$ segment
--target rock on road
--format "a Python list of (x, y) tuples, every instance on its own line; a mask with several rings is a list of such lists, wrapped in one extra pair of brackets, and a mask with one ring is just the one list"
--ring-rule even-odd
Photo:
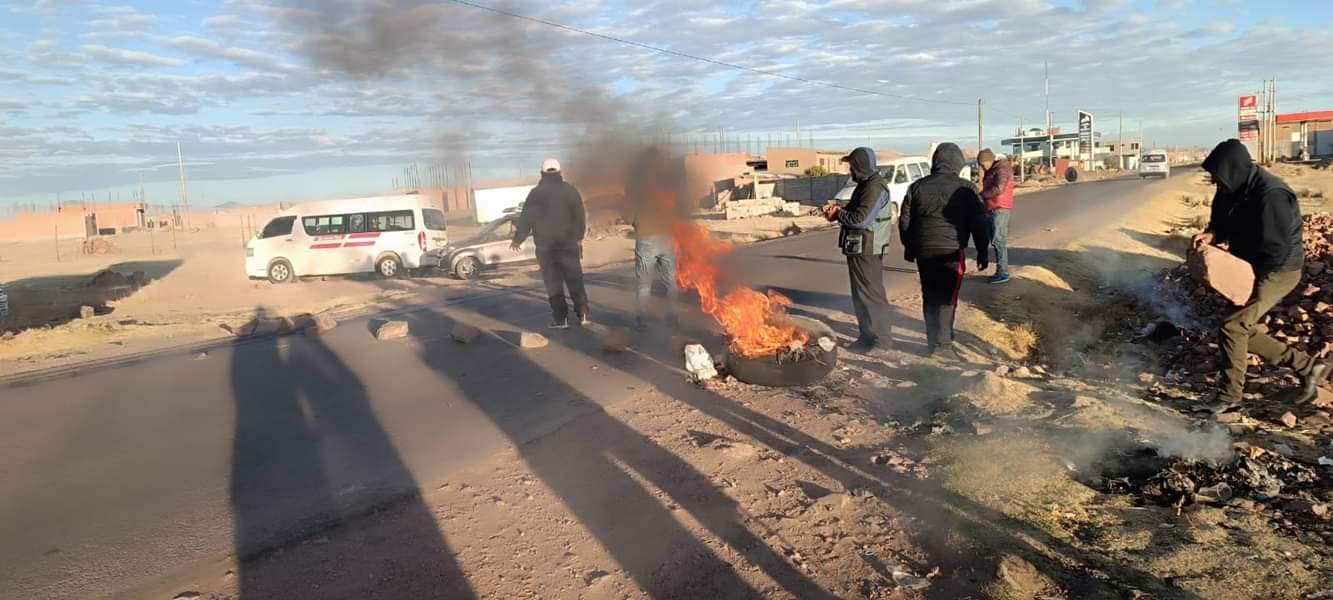
[[(0, 384), (0, 472), (5, 490), (0, 503), (0, 598), (93, 597), (113, 595), (192, 564), (266, 550), (315, 527), (354, 516), (367, 508), (443, 479), (451, 472), (510, 445), (523, 445), (596, 407), (543, 393), (543, 383), (505, 377), (512, 361), (536, 360), (559, 378), (582, 377), (596, 361), (562, 348), (554, 335), (550, 348), (527, 351), (516, 348), (519, 330), (544, 327), (548, 316), (536, 283), (520, 287), (471, 291), (441, 305), (394, 316), (411, 323), (408, 339), (375, 343), (371, 319), (351, 320), (319, 337), (295, 336), (246, 341), (208, 351), (168, 355), (49, 377), (27, 377)], [(1019, 196), (1013, 219), (1012, 246), (1057, 247), (1118, 218), (1163, 185), (1124, 179), (1087, 183)], [(798, 303), (846, 310), (846, 272), (830, 231), (756, 244), (738, 253), (744, 280), (786, 292)], [(632, 269), (618, 268), (588, 276), (595, 320), (613, 325), (633, 308)], [(912, 290), (917, 277), (895, 241), (885, 278), (891, 295)], [(605, 378), (580, 383), (580, 391), (595, 404), (609, 405), (623, 393), (625, 380)], [(454, 343), (452, 310), (467, 311), (476, 325), (495, 333), (469, 344)]]

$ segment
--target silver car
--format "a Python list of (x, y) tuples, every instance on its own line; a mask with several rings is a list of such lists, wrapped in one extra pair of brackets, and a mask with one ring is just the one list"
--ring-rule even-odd
[(536, 262), (535, 244), (531, 238), (525, 241), (518, 251), (511, 250), (510, 245), (517, 215), (510, 214), (488, 224), (476, 235), (447, 246), (444, 251), (441, 266), (461, 279), (471, 279), (477, 277), (481, 272), (507, 266)]

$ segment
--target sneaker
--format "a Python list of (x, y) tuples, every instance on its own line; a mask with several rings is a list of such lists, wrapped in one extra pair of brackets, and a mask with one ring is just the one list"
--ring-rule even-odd
[(562, 319), (554, 319), (548, 326), (548, 328), (561, 330), (569, 328), (568, 318)]
[(588, 327), (591, 323), (590, 317), (586, 314), (577, 316), (580, 327)]
[(993, 284), (1001, 284), (1009, 282), (1011, 280), (1011, 276), (1007, 273), (997, 273), (997, 274), (989, 278), (988, 283)]
[(1295, 403), (1301, 404), (1309, 402), (1315, 399), (1318, 394), (1318, 388), (1328, 380), (1333, 367), (1329, 362), (1322, 362), (1317, 364), (1312, 368), (1310, 373), (1303, 378), (1300, 393)]

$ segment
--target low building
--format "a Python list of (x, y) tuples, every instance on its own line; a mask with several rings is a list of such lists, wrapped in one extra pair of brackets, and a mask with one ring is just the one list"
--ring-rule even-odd
[[(1080, 161), (1087, 160), (1087, 155), (1079, 153), (1079, 136), (1077, 132), (1065, 133), (1053, 127), (1049, 136), (1045, 130), (1034, 128), (1015, 136), (1001, 140), (1002, 146), (1009, 149), (1006, 153), (1013, 160), (1020, 158), (1026, 161), (1048, 162), (1053, 158)], [(1095, 168), (1103, 168), (1107, 158), (1114, 156), (1112, 148), (1102, 145), (1102, 134), (1094, 131), (1093, 136), (1094, 147), (1092, 160)]]
[(1333, 156), (1333, 110), (1281, 114), (1276, 115), (1276, 127), (1275, 146), (1279, 157), (1294, 158), (1301, 156), (1303, 149), (1308, 157), (1320, 157)]
[(848, 173), (848, 166), (841, 162), (842, 157), (847, 156), (847, 151), (822, 150), (811, 148), (789, 147), (773, 147), (768, 149), (766, 154), (768, 171), (772, 173), (795, 175), (804, 175), (808, 169), (821, 166), (826, 173)]

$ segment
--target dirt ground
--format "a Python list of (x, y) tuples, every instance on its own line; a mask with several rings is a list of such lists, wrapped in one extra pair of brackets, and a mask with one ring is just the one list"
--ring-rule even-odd
[[(1267, 447), (1292, 436), (1260, 425), (1240, 433), (1219, 429), (1147, 397), (1153, 356), (1123, 334), (1157, 317), (1144, 311), (1143, 284), (1155, 271), (1180, 261), (1179, 226), (1205, 209), (1188, 198), (1205, 190), (1202, 180), (1184, 177), (1143, 208), (1075, 246), (1014, 256), (1016, 281), (1000, 289), (969, 283), (960, 315), (961, 364), (939, 363), (898, 351), (876, 359), (844, 353), (838, 369), (818, 385), (784, 390), (762, 389), (725, 379), (696, 387), (670, 366), (624, 400), (521, 448), (513, 448), (420, 493), (441, 535), (449, 541), (465, 591), (484, 597), (636, 598), (640, 597), (907, 598), (1115, 598), (1326, 599), (1333, 577), (1333, 529), (1326, 515), (1293, 529), (1275, 509), (1247, 500), (1166, 508), (1092, 486), (1099, 460), (1115, 447), (1138, 444), (1184, 455), (1229, 455), (1239, 442)], [(244, 560), (249, 586), (317, 590), (322, 597), (369, 598), (399, 582), (358, 580), (344, 561), (401, 561), (402, 527), (416, 517), (392, 506), (272, 553)], [(234, 556), (164, 580), (132, 597), (234, 598), (243, 586)], [(918, 297), (893, 299), (905, 324), (920, 310)], [(919, 326), (903, 325), (900, 342), (920, 343)], [(450, 315), (483, 328), (494, 325), (465, 310)], [(829, 311), (823, 317), (844, 331), (852, 316)], [(607, 490), (608, 481), (623, 481), (627, 488)], [(1330, 208), (1315, 200), (1306, 209)]]
[[(311, 277), (292, 285), (275, 285), (245, 277), (243, 236), (240, 229), (217, 229), (169, 234), (141, 232), (107, 238), (112, 250), (105, 254), (82, 254), (80, 240), (0, 244), (0, 278), (10, 298), (11, 316), (0, 324), (0, 376), (70, 363), (156, 349), (165, 345), (196, 343), (229, 335), (228, 328), (240, 327), (260, 306), (279, 316), (327, 313), (341, 317), (406, 304), (449, 288), (468, 284), (447, 275), (426, 273), (387, 281), (373, 276)], [(732, 221), (704, 219), (704, 224), (737, 243), (746, 243), (828, 226), (821, 217), (766, 217)], [(591, 269), (631, 259), (633, 243), (624, 225), (591, 228), (585, 248), (585, 267)], [(94, 285), (93, 277), (105, 269), (128, 276), (142, 271), (145, 285)], [(489, 273), (488, 281), (503, 281), (523, 276), (524, 268)], [(451, 226), (448, 234), (454, 240), (467, 238), (477, 227)], [(81, 306), (94, 307), (96, 317), (79, 319)]]

